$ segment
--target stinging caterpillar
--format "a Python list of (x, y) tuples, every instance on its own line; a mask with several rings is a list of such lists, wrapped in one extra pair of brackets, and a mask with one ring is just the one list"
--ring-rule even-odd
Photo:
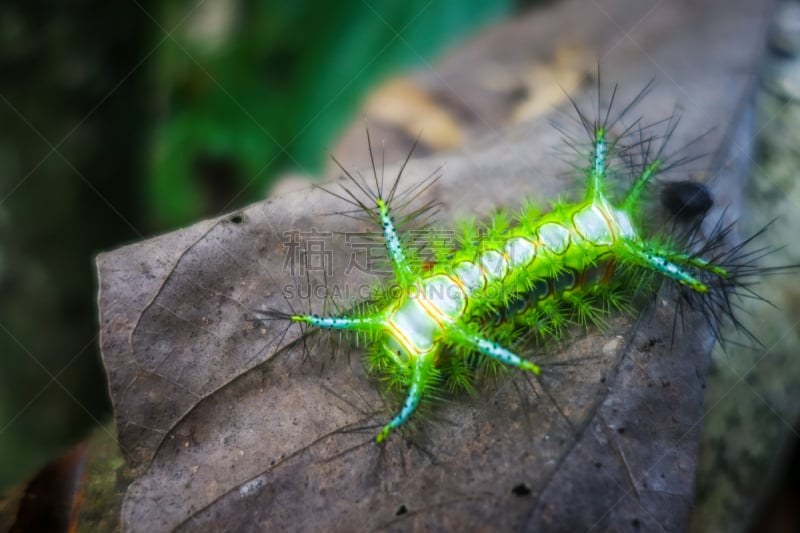
[[(315, 328), (354, 333), (367, 344), (366, 367), (382, 376), (390, 389), (401, 392), (406, 400), (375, 437), (380, 443), (412, 417), (420, 404), (446, 390), (470, 389), (478, 364), (501, 364), (539, 375), (541, 368), (521, 354), (527, 340), (563, 339), (569, 325), (602, 326), (604, 317), (614, 312), (632, 313), (635, 294), (654, 291), (662, 280), (672, 283), (677, 291), (676, 321), (684, 306), (702, 313), (715, 339), (722, 341), (722, 327), (728, 323), (758, 341), (734, 316), (738, 299), (758, 296), (748, 287), (758, 276), (797, 267), (760, 267), (755, 265), (769, 250), (749, 251), (748, 246), (765, 228), (739, 245), (728, 245), (733, 226), (718, 222), (706, 239), (699, 238), (699, 222), (713, 204), (707, 188), (685, 180), (665, 185), (660, 199), (675, 221), (695, 221), (682, 239), (646, 233), (646, 190), (661, 175), (694, 159), (666, 149), (678, 122), (675, 117), (650, 123), (628, 117), (649, 89), (649, 83), (631, 102), (617, 110), (615, 86), (605, 110), (592, 120), (572, 101), (579, 123), (591, 139), (587, 146), (565, 133), (565, 141), (581, 160), (574, 168), (585, 179), (585, 190), (578, 201), (559, 200), (543, 211), (528, 202), (513, 216), (501, 210), (486, 225), (460, 224), (456, 249), (433, 247), (436, 256), (431, 263), (420, 262), (405, 230), (416, 220), (429, 217), (436, 207), (435, 200), (411, 210), (412, 201), (439, 178), (438, 170), (405, 192), (400, 192), (400, 180), (417, 144), (413, 145), (390, 187), (385, 184), (382, 168), (379, 175), (369, 130), (367, 134), (372, 176), (349, 172), (333, 158), (353, 188), (342, 187), (342, 193), (325, 190), (352, 206), (354, 215), (379, 227), (394, 275), (390, 283), (375, 288), (367, 299), (341, 315), (324, 315), (264, 311), (266, 318), (288, 320)], [(617, 191), (627, 175), (632, 183)]]

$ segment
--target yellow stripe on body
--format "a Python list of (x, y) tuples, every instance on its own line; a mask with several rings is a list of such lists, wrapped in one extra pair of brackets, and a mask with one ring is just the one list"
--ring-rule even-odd
[(422, 357), (432, 350), (434, 346), (433, 340), (435, 335), (441, 332), (441, 326), (432, 318), (421, 304), (418, 298), (410, 297), (396, 310), (386, 322), (388, 333), (403, 349), (409, 358)]
[(423, 357), (434, 349), (435, 339), (452, 323), (462, 315), (466, 307), (466, 292), (451, 276), (437, 275), (418, 283), (405, 302), (391, 314), (387, 322), (387, 332), (410, 357)]

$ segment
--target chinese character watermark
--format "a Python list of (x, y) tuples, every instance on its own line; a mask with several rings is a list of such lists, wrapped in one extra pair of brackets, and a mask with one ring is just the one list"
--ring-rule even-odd
[(293, 276), (298, 275), (302, 276), (309, 272), (324, 272), (331, 277), (333, 273), (333, 251), (326, 248), (326, 241), (332, 237), (332, 232), (320, 232), (313, 228), (308, 232), (303, 232), (296, 230), (284, 232), (284, 241), (283, 246), (287, 249), (283, 268), (288, 269)]

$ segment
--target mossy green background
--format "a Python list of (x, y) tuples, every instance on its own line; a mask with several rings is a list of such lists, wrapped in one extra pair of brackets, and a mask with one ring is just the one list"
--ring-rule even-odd
[(155, 131), (155, 153), (147, 190), (154, 219), (160, 225), (172, 226), (194, 221), (204, 212), (230, 208), (229, 196), (250, 200), (261, 197), (274, 175), (284, 169), (316, 174), (337, 131), (351, 118), (365, 91), (385, 74), (427, 63), (444, 44), (504, 12), (508, 2), (473, 1), (469, 2), (370, 2), (350, 0), (329, 7), (325, 3), (230, 2), (219, 26), (192, 31), (192, 20), (182, 23), (186, 5), (170, 5), (163, 27), (178, 25), (186, 30), (167, 40), (159, 54), (160, 97), (166, 112)]

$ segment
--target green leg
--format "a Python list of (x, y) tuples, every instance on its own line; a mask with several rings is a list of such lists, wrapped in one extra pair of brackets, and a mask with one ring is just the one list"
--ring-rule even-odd
[(385, 425), (376, 437), (376, 442), (380, 443), (384, 441), (392, 431), (406, 422), (415, 410), (421, 399), (424, 386), (423, 381), (425, 357), (418, 357), (414, 366), (412, 380), (406, 398), (400, 411), (389, 423)]
[(496, 343), (463, 329), (457, 329), (455, 332), (458, 338), (466, 343), (478, 352), (497, 360), (505, 364), (517, 367), (524, 370), (528, 370), (538, 375), (541, 371), (538, 366), (522, 358)]

